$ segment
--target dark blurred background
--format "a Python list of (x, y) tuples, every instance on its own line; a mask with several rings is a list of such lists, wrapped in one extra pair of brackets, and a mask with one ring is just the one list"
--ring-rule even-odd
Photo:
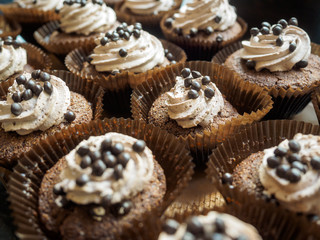
[[(274, 24), (281, 18), (288, 20), (292, 17), (296, 17), (298, 19), (299, 25), (302, 28), (309, 34), (311, 41), (316, 43), (320, 43), (320, 0), (304, 0), (300, 1), (296, 0), (230, 0), (230, 4), (236, 7), (238, 16), (242, 17), (248, 24), (248, 30), (252, 27), (261, 27), (261, 22), (266, 21), (270, 22), (270, 24)], [(247, 33), (246, 37), (249, 37), (248, 31)]]

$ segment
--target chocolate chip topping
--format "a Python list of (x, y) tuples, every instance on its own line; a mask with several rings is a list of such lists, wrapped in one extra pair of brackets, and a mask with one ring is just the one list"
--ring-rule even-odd
[(291, 25), (298, 26), (298, 22), (297, 18), (293, 17), (291, 18), (290, 19), (288, 23), (290, 24), (288, 25)]
[(219, 233), (224, 233), (226, 229), (225, 223), (224, 222), (221, 218), (217, 217), (214, 224), (215, 224), (215, 229), (216, 227), (215, 231)]
[(56, 195), (65, 195), (65, 193), (61, 187), (57, 185), (56, 184), (53, 188), (53, 193)]
[(276, 45), (278, 46), (282, 46), (284, 42), (282, 37), (278, 37), (276, 40)]
[(18, 102), (17, 103), (22, 101), (22, 97), (20, 93), (21, 92), (15, 92), (14, 94), (13, 92), (12, 98), (14, 102)]
[(289, 46), (289, 51), (291, 52), (295, 51), (297, 46), (295, 42), (291, 42)]
[(257, 36), (258, 35), (260, 31), (257, 27), (254, 27), (250, 29), (250, 34), (254, 36)]
[(33, 79), (39, 79), (41, 72), (41, 70), (37, 69), (39, 70), (34, 70), (31, 75)]
[(314, 156), (311, 158), (311, 162), (310, 163), (313, 169), (318, 170), (320, 170), (320, 156)]
[(51, 77), (48, 73), (44, 72), (41, 72), (39, 77), (41, 81), (45, 82), (46, 81), (50, 81)]
[(198, 236), (204, 233), (204, 229), (202, 224), (199, 220), (198, 217), (194, 217), (196, 216), (192, 217), (191, 217), (187, 223), (187, 228), (186, 230), (196, 236)]
[(32, 80), (27, 81), (25, 85), (26, 90), (27, 89), (31, 89), (35, 87), (36, 83), (35, 81), (31, 79)]
[(80, 167), (83, 169), (87, 168), (88, 167), (92, 164), (92, 162), (91, 158), (87, 155), (83, 157), (80, 163)]
[(291, 151), (295, 153), (299, 152), (301, 149), (301, 147), (299, 143), (295, 140), (290, 140), (288, 144)]
[(40, 84), (36, 84), (33, 88), (32, 90), (35, 95), (38, 96), (40, 95), (43, 90), (43, 88)]
[(290, 170), (290, 167), (287, 165), (281, 165), (276, 168), (276, 172), (277, 176), (281, 178), (286, 179), (288, 171)]
[(214, 31), (212, 27), (210, 26), (209, 26), (204, 29), (206, 30), (204, 30), (207, 35), (211, 35)]
[(22, 100), (28, 101), (29, 100), (33, 97), (33, 93), (31, 89), (27, 89), (23, 92), (22, 96)]
[(75, 120), (76, 116), (74, 112), (72, 111), (67, 111), (64, 115), (65, 119), (70, 123)]
[(208, 85), (211, 81), (210, 77), (208, 76), (204, 76), (201, 81), (203, 85)]
[(278, 167), (281, 163), (281, 158), (274, 156), (270, 156), (272, 157), (268, 157), (267, 160), (268, 167), (273, 168), (274, 168)]
[(122, 48), (119, 50), (119, 53), (120, 57), (126, 57), (128, 54), (126, 50)]
[(273, 34), (277, 36), (281, 34), (283, 29), (282, 26), (283, 25), (278, 24), (276, 25), (272, 28), (272, 30)]
[(304, 68), (308, 66), (308, 61), (306, 60), (302, 60), (298, 62), (294, 65), (298, 68)]
[(198, 91), (194, 90), (195, 89), (190, 89), (192, 90), (188, 91), (188, 98), (191, 99), (195, 99), (199, 97), (199, 95)]
[(124, 151), (124, 147), (121, 143), (118, 143), (114, 144), (111, 148), (112, 155), (113, 154), (116, 156), (123, 152)]
[(112, 142), (111, 138), (107, 138), (103, 140), (101, 144), (101, 151), (109, 151), (111, 150)]
[(11, 110), (12, 114), (15, 114), (13, 115), (19, 116), (22, 112), (22, 107), (20, 103), (13, 103), (11, 106)]
[(117, 162), (117, 160), (115, 156), (111, 154), (106, 154), (108, 155), (104, 155), (103, 160), (106, 165), (108, 168), (112, 168), (116, 166)]
[(76, 180), (76, 184), (81, 187), (82, 186), (83, 186), (88, 182), (89, 182), (90, 179), (88, 175), (87, 174), (83, 174), (79, 176)]
[(213, 97), (214, 97), (215, 93), (214, 89), (213, 89), (209, 87), (207, 87), (204, 91), (205, 96), (210, 99)]
[(172, 24), (174, 20), (173, 18), (167, 18), (164, 23), (165, 26), (169, 28), (173, 27), (172, 26)]
[(192, 81), (191, 85), (191, 89), (198, 91), (200, 91), (201, 87), (200, 83), (196, 81)]
[(223, 39), (222, 35), (218, 35), (216, 38), (216, 42), (219, 43), (223, 42)]
[(117, 180), (123, 177), (123, 166), (121, 164), (117, 164), (114, 168), (114, 176), (116, 180)]
[(17, 77), (16, 80), (16, 81), (18, 85), (25, 84), (27, 82), (27, 78), (23, 75), (21, 75)]
[(274, 152), (275, 156), (284, 157), (287, 153), (287, 149), (284, 148), (279, 146), (279, 147), (276, 148)]
[(278, 22), (278, 24), (280, 24), (284, 30), (288, 25), (288, 22), (284, 19), (280, 19)]
[(131, 157), (129, 153), (125, 152), (122, 152), (122, 153), (118, 155), (117, 159), (120, 164), (125, 168)]
[(181, 71), (181, 76), (184, 78), (186, 78), (190, 75), (191, 71), (189, 68), (183, 68)]
[(82, 147), (78, 148), (77, 153), (78, 154), (83, 157), (83, 156), (87, 155), (90, 151), (89, 147), (87, 146), (80, 146)]
[(103, 174), (107, 167), (106, 166), (103, 161), (99, 159), (100, 160), (95, 161), (92, 166), (92, 174), (96, 176), (101, 176)]
[(233, 177), (231, 173), (225, 173), (224, 175), (223, 173), (222, 179), (222, 183), (225, 184), (232, 184), (233, 180)]
[(139, 153), (144, 151), (144, 150), (146, 146), (146, 145), (145, 141), (141, 140), (138, 140), (133, 144), (132, 148), (134, 151)]
[(260, 29), (260, 32), (264, 35), (265, 35), (269, 34), (270, 30), (268, 27), (264, 26)]
[(261, 27), (264, 27), (271, 28), (271, 24), (268, 22), (265, 21), (261, 23)]
[(247, 68), (250, 69), (254, 69), (256, 64), (255, 61), (251, 60), (247, 60), (246, 63)]
[(44, 82), (44, 91), (50, 95), (51, 95), (53, 91), (53, 87), (51, 83), (49, 81), (45, 81), (47, 82)]

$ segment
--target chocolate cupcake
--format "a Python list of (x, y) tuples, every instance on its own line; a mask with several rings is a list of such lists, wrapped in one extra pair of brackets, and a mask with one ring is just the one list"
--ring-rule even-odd
[[(119, 119), (106, 119), (102, 121), (94, 121), (89, 124), (68, 128), (44, 140), (31, 151), (19, 160), (19, 165), (26, 169), (34, 168), (28, 174), (24, 175), (26, 181), (37, 188), (30, 187), (24, 192), (28, 194), (34, 192), (31, 198), (26, 198), (23, 192), (19, 194), (13, 194), (16, 190), (15, 178), (21, 174), (14, 174), (10, 177), (13, 181), (9, 184), (9, 198), (13, 208), (13, 215), (22, 208), (32, 209), (32, 213), (27, 210), (23, 212), (23, 216), (16, 218), (17, 230), (16, 235), (23, 235), (25, 231), (23, 225), (26, 217), (33, 222), (27, 231), (32, 238), (43, 237), (75, 239), (136, 239), (133, 234), (128, 238), (120, 238), (139, 227), (139, 223), (147, 213), (151, 212), (158, 218), (164, 210), (179, 193), (191, 178), (193, 165), (188, 151), (172, 135), (139, 121)], [(21, 197), (27, 200), (21, 205)], [(27, 159), (32, 155), (32, 163)], [(40, 162), (41, 168), (37, 167)], [(87, 160), (92, 160), (90, 164)]]
[(160, 25), (163, 33), (167, 39), (175, 43), (185, 49), (189, 58), (207, 60), (211, 58), (216, 51), (240, 39), (246, 31), (247, 27), (246, 23), (242, 19), (238, 18), (235, 12), (235, 8), (229, 4), (228, 0), (218, 1), (202, 0), (200, 1), (193, 1), (181, 7), (179, 11), (168, 13), (162, 19)]
[(116, 13), (102, 1), (93, 1), (89, 0), (87, 1), (64, 1), (62, 7), (57, 11), (60, 17), (60, 21), (55, 21), (48, 23), (37, 30), (34, 34), (34, 36), (38, 43), (52, 53), (61, 54), (66, 54), (76, 48), (84, 46), (92, 46), (94, 43), (94, 39), (99, 36), (99, 33), (115, 29), (119, 23), (116, 20)]
[(182, 1), (180, 0), (159, 0), (161, 1), (154, 0), (140, 1), (140, 2), (132, 0), (126, 0), (121, 3), (115, 4), (115, 10), (120, 21), (125, 21), (128, 15), (132, 17), (136, 22), (140, 22), (145, 27), (152, 27), (160, 30), (160, 23), (161, 19), (166, 13), (174, 10), (179, 9)]
[(250, 30), (251, 36), (250, 41), (242, 41), (241, 45), (239, 44), (232, 46), (228, 49), (223, 50), (212, 60), (221, 63), (224, 59), (224, 65), (238, 73), (245, 80), (266, 88), (274, 98), (275, 104), (273, 111), (271, 111), (268, 118), (288, 118), (302, 110), (310, 100), (311, 90), (319, 83), (320, 70), (318, 66), (320, 62), (319, 52), (317, 46), (312, 46), (308, 34), (302, 29), (298, 27), (298, 23), (296, 18), (291, 18), (288, 22), (282, 18), (278, 23), (271, 26), (269, 22), (263, 22), (261, 29), (255, 27)]
[[(244, 127), (236, 134), (213, 152), (208, 163), (208, 176), (217, 183), (218, 188), (224, 197), (231, 201), (236, 201), (243, 202), (246, 198), (266, 200), (274, 204), (277, 203), (283, 208), (306, 215), (314, 220), (314, 216), (319, 214), (317, 199), (318, 192), (316, 188), (318, 181), (319, 143), (320, 142), (319, 131), (319, 127), (306, 123), (286, 120), (288, 121), (270, 121), (258, 123)], [(228, 153), (222, 157), (221, 152)]]
[(134, 219), (139, 219), (144, 212), (161, 206), (162, 200), (166, 191), (166, 182), (163, 170), (154, 158), (151, 150), (147, 147), (145, 142), (119, 133), (111, 132), (101, 136), (95, 136), (83, 141), (73, 150), (61, 159), (44, 175), (39, 192), (39, 214), (43, 225), (50, 231), (60, 235), (64, 239), (79, 239), (83, 238), (98, 239), (111, 239)]
[(267, 94), (260, 88), (256, 88), (250, 84), (247, 85), (233, 72), (223, 67), (206, 62), (190, 62), (172, 66), (153, 74), (146, 82), (138, 86), (133, 92), (131, 100), (132, 113), (134, 118), (148, 122), (160, 127), (176, 135), (181, 141), (186, 142), (193, 151), (198, 154), (197, 158), (199, 162), (206, 161), (207, 153), (226, 137), (233, 132), (234, 127), (245, 123), (254, 121), (259, 119), (270, 110), (272, 104)]
[(19, 23), (14, 20), (10, 20), (5, 18), (4, 16), (0, 16), (0, 37), (3, 38), (9, 36), (14, 37), (14, 38), (18, 36), (16, 35), (19, 35), (21, 31), (21, 27)]
[(10, 36), (0, 39), (0, 46), (1, 44), (0, 55), (1, 62), (0, 69), (0, 96), (5, 96), (8, 88), (12, 85), (15, 78), (24, 71), (31, 72), (35, 69), (48, 70), (51, 68), (52, 62), (50, 58), (43, 51), (31, 44), (27, 43), (22, 43), (15, 39)]
[(55, 11), (55, 9), (59, 8), (62, 4), (63, 0), (35, 0), (37, 1), (31, 0), (16, 0), (12, 3), (6, 4), (0, 4), (0, 9), (7, 18), (15, 20), (22, 23), (44, 23), (50, 21), (59, 19), (59, 17)]
[[(6, 167), (10, 167), (14, 165), (18, 156), (24, 152), (30, 150), (34, 144), (38, 143), (40, 140), (57, 132), (64, 128), (86, 122), (90, 122), (92, 119), (100, 116), (102, 109), (101, 103), (102, 99), (103, 91), (96, 86), (83, 80), (78, 79), (68, 73), (62, 72), (56, 72), (54, 76), (40, 70), (35, 70), (31, 74), (26, 72), (18, 76), (8, 90), (6, 95), (2, 99), (0, 107), (0, 120), (1, 124), (0, 135), (1, 149), (0, 164)], [(77, 85), (73, 85), (75, 81), (80, 81), (82, 89), (79, 90)], [(90, 92), (86, 87), (91, 87)], [(70, 91), (69, 86), (74, 92)], [(63, 77), (63, 81), (60, 77)]]

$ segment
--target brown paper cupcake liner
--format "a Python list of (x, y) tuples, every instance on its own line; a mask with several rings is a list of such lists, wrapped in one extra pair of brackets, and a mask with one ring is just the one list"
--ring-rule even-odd
[[(52, 65), (52, 62), (50, 57), (46, 54), (39, 48), (29, 43), (22, 43), (22, 47), (27, 50), (27, 63), (24, 68), (24, 71), (31, 72), (36, 69), (40, 69), (46, 71), (50, 69)], [(0, 96), (5, 96), (7, 93), (8, 88), (12, 85), (17, 74), (15, 74), (7, 80), (0, 83)]]
[(204, 75), (208, 75), (228, 101), (236, 108), (240, 115), (225, 123), (220, 125), (216, 128), (212, 128), (211, 131), (206, 131), (202, 134), (198, 134), (194, 136), (190, 135), (184, 137), (180, 135), (179, 140), (187, 143), (193, 154), (197, 162), (202, 163), (207, 160), (207, 157), (211, 150), (224, 140), (227, 137), (234, 133), (235, 127), (255, 121), (258, 121), (268, 113), (272, 107), (273, 103), (270, 96), (258, 86), (242, 81), (237, 74), (222, 66), (206, 62), (197, 61), (193, 62), (188, 62), (174, 65), (155, 73), (145, 82), (134, 89), (131, 99), (132, 114), (133, 118), (148, 122), (148, 114), (153, 103), (161, 94), (171, 89), (175, 84), (175, 77), (180, 74), (181, 70), (186, 67), (200, 72)]
[(315, 89), (312, 94), (312, 101), (319, 123), (320, 125), (320, 87), (319, 87), (315, 88)]
[(48, 51), (56, 54), (65, 55), (77, 48), (85, 46), (91, 47), (93, 48), (95, 44), (94, 39), (99, 35), (98, 33), (92, 34), (88, 36), (74, 34), (70, 34), (67, 38), (55, 39), (55, 41), (50, 41), (50, 37), (55, 31), (59, 31), (60, 26), (59, 21), (52, 21), (42, 26), (34, 32), (34, 37), (38, 43)]
[[(190, 154), (183, 144), (178, 142), (174, 136), (157, 128), (140, 121), (125, 119), (114, 119), (96, 120), (88, 124), (79, 125), (71, 128), (65, 129), (58, 133), (44, 140), (38, 145), (34, 146), (32, 150), (21, 157), (10, 178), (8, 190), (14, 222), (17, 227), (16, 235), (21, 239), (33, 239), (46, 238), (42, 225), (39, 221), (38, 210), (38, 195), (41, 182), (44, 175), (60, 158), (68, 153), (78, 145), (82, 140), (87, 139), (91, 136), (104, 134), (108, 132), (117, 132), (129, 135), (139, 139), (144, 139), (147, 145), (152, 151), (156, 159), (163, 169), (166, 177), (167, 188), (162, 205), (159, 209), (154, 209), (158, 217), (164, 210), (177, 196), (190, 180), (193, 173), (193, 166)], [(123, 233), (130, 232), (130, 228), (137, 227), (134, 223), (128, 223), (129, 229), (122, 229)]]
[(0, 4), (0, 9), (7, 18), (12, 19), (20, 23), (43, 23), (59, 19), (59, 15), (53, 10), (47, 11), (37, 9), (23, 8), (19, 7), (17, 4), (13, 3), (11, 4)]
[[(213, 182), (225, 199), (228, 202), (240, 204), (250, 200), (253, 204), (254, 201), (266, 201), (266, 199), (259, 198), (255, 193), (250, 193), (246, 190), (242, 190), (238, 187), (231, 187), (227, 184), (222, 184), (221, 180), (224, 173), (230, 173), (232, 174), (236, 166), (251, 154), (277, 145), (285, 139), (292, 139), (296, 133), (320, 135), (320, 127), (309, 123), (289, 120), (270, 120), (246, 125), (238, 128), (236, 133), (222, 144), (217, 147), (209, 157), (209, 160), (207, 164), (208, 167), (206, 171), (208, 177)], [(283, 208), (281, 205), (279, 208)]]
[(3, 38), (8, 36), (12, 36), (14, 38), (21, 33), (21, 27), (19, 23), (14, 20), (6, 19), (2, 14), (0, 17), (0, 29), (3, 31), (0, 33), (0, 37)]
[(123, 2), (115, 4), (114, 10), (116, 11), (117, 18), (121, 21), (126, 21), (127, 17), (129, 16), (133, 18), (135, 22), (139, 22), (141, 23), (143, 27), (149, 27), (156, 28), (160, 30), (160, 22), (163, 16), (169, 12), (170, 13), (175, 11), (180, 8), (182, 1), (183, 0), (175, 0), (175, 5), (168, 11), (161, 11), (154, 15), (140, 15), (132, 13), (130, 10), (120, 11), (121, 6), (122, 8)]
[[(157, 67), (144, 73), (134, 73), (126, 71), (113, 75), (112, 74), (102, 73), (97, 72), (94, 67), (90, 65), (87, 61), (88, 57), (91, 53), (94, 47), (85, 47), (76, 49), (68, 54), (65, 60), (65, 64), (70, 71), (79, 76), (86, 79), (92, 79), (97, 82), (105, 89), (113, 90), (117, 90), (122, 89), (128, 86), (134, 88), (141, 83), (145, 81), (153, 72), (164, 68), (162, 67)], [(175, 45), (165, 40), (161, 40), (164, 49), (168, 49), (172, 54), (174, 56), (174, 60), (178, 63), (185, 62), (187, 58), (185, 53), (182, 49)]]
[(109, 6), (113, 8), (114, 8), (115, 5), (122, 2), (124, 0), (104, 0), (105, 3)]
[[(93, 119), (98, 119), (102, 117), (103, 109), (103, 104), (102, 102), (104, 93), (103, 89), (92, 81), (89, 81), (76, 76), (69, 72), (61, 70), (54, 70), (49, 72), (49, 73), (58, 77), (65, 81), (71, 92), (72, 91), (78, 93), (85, 97), (91, 105), (93, 112)], [(19, 156), (15, 156), (11, 159), (0, 159), (0, 166), (1, 166), (9, 170), (14, 166)], [(1, 90), (1, 85), (0, 88)]]
[[(311, 98), (311, 94), (313, 90), (320, 83), (318, 82), (308, 86), (301, 88), (294, 89), (290, 87), (287, 89), (275, 87), (271, 88), (264, 87), (269, 93), (272, 97), (274, 104), (273, 109), (265, 116), (264, 120), (273, 119), (286, 119), (291, 117), (303, 110), (304, 107), (310, 102)], [(233, 53), (243, 47), (240, 41), (224, 48), (220, 51), (212, 58), (212, 62), (223, 65), (228, 57)], [(311, 53), (320, 56), (320, 46), (314, 43), (311, 43)]]
[(193, 38), (187, 38), (184, 36), (180, 36), (173, 32), (173, 30), (166, 27), (164, 23), (167, 18), (173, 15), (173, 13), (167, 13), (162, 19), (160, 23), (161, 30), (167, 40), (173, 42), (184, 49), (187, 53), (188, 59), (195, 60), (210, 60), (215, 53), (226, 46), (235, 42), (239, 41), (247, 31), (247, 24), (242, 18), (238, 17), (237, 20), (243, 30), (235, 36), (225, 41), (218, 43), (216, 41), (203, 39)]

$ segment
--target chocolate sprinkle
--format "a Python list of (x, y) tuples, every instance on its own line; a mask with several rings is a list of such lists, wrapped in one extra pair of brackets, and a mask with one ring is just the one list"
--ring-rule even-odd
[(44, 72), (41, 72), (39, 77), (41, 81), (45, 82), (46, 81), (50, 81), (51, 77), (48, 73)]
[(218, 23), (221, 21), (222, 17), (218, 15), (216, 16), (215, 16), (214, 20), (217, 24)]
[(320, 170), (320, 157), (318, 156), (314, 156), (311, 158), (311, 162), (310, 162), (313, 169), (318, 170)]
[(295, 66), (298, 68), (304, 68), (308, 66), (308, 61), (306, 60), (302, 60), (298, 62), (297, 62)]
[(272, 157), (268, 157), (267, 160), (268, 167), (272, 168), (272, 169), (277, 167), (281, 164), (281, 160), (280, 158), (275, 156), (270, 156)]
[(53, 87), (51, 83), (49, 81), (45, 81), (47, 82), (44, 82), (44, 91), (50, 95), (51, 95), (53, 91)]
[(117, 164), (114, 168), (114, 176), (116, 180), (117, 180), (123, 177), (123, 166), (121, 164)]
[(286, 179), (288, 171), (290, 170), (290, 167), (287, 165), (281, 165), (276, 168), (276, 173), (278, 177)]
[(177, 230), (178, 229), (180, 224), (176, 221), (172, 219), (168, 219), (163, 226), (162, 230), (168, 234), (171, 235), (175, 234)]
[(288, 144), (291, 151), (295, 153), (299, 152), (301, 149), (301, 147), (299, 143), (295, 140), (290, 140)]
[(77, 150), (77, 154), (83, 157), (83, 156), (87, 155), (90, 151), (89, 147), (87, 146), (82, 146)]
[(214, 97), (215, 93), (214, 89), (207, 87), (204, 92), (205, 96), (210, 99), (213, 97)]
[(187, 88), (191, 86), (192, 84), (192, 80), (194, 79), (190, 78), (186, 78), (184, 81), (184, 86)]
[(119, 50), (119, 53), (120, 57), (126, 57), (128, 54), (126, 50), (122, 48)]
[(53, 193), (56, 195), (65, 195), (65, 193), (61, 187), (56, 185), (54, 185), (53, 189)]
[(280, 146), (278, 146), (274, 151), (275, 156), (284, 157), (287, 153), (287, 149), (284, 148)]
[(262, 30), (260, 30), (263, 35), (265, 35), (269, 34), (270, 30), (268, 27), (265, 26), (260, 29)]
[(35, 81), (31, 79), (32, 80), (27, 81), (25, 85), (26, 89), (32, 89), (36, 86), (36, 82)]
[(282, 30), (283, 30), (281, 25), (280, 24), (276, 24), (278, 25), (275, 25), (272, 29), (273, 34), (277, 36), (281, 34)]
[(222, 183), (225, 184), (232, 184), (233, 180), (233, 177), (231, 173), (225, 173), (224, 175), (223, 173), (222, 179)]
[(287, 158), (287, 159), (289, 163), (293, 163), (295, 161), (301, 161), (301, 157), (296, 153), (292, 153), (294, 154), (290, 154)]
[(87, 155), (85, 155), (82, 159), (80, 163), (80, 167), (83, 169), (87, 168), (88, 167), (92, 164), (91, 158)]
[(123, 144), (119, 143), (114, 144), (111, 148), (112, 155), (113, 154), (116, 156), (123, 152), (124, 151), (124, 147)]
[(201, 81), (203, 85), (208, 85), (211, 81), (210, 77), (208, 76), (204, 76)]
[(31, 75), (33, 77), (31, 78), (38, 79), (40, 77), (41, 71), (42, 70), (37, 69), (39, 70), (34, 70)]
[(284, 19), (280, 19), (278, 22), (278, 24), (282, 25), (282, 28), (285, 29), (288, 25), (287, 21)]
[(116, 157), (113, 155), (104, 155), (103, 160), (106, 165), (108, 168), (112, 168), (116, 166), (117, 162)]
[(132, 148), (134, 151), (140, 153), (144, 151), (146, 146), (146, 145), (145, 141), (141, 140), (138, 140), (133, 144)]
[(27, 78), (23, 75), (21, 75), (17, 77), (16, 80), (16, 81), (18, 85), (25, 84), (27, 82)]
[(198, 78), (202, 76), (200, 72), (196, 71), (192, 71), (192, 77), (194, 78)]
[(100, 151), (89, 151), (88, 155), (89, 155), (92, 161), (93, 162), (101, 158), (101, 154)]
[(203, 233), (204, 231), (203, 226), (199, 220), (198, 217), (197, 217), (193, 216), (195, 217), (191, 217), (187, 223), (187, 231), (197, 236), (198, 235)]
[(173, 20), (172, 18), (167, 18), (164, 23), (165, 26), (169, 28), (173, 27), (172, 26)]
[(110, 194), (106, 194), (108, 195), (103, 196), (101, 200), (101, 205), (106, 208), (107, 208), (111, 205), (112, 195)]
[(14, 115), (19, 116), (22, 112), (22, 107), (20, 103), (13, 103), (11, 106), (11, 111)]
[(284, 42), (282, 38), (283, 37), (278, 37), (276, 40), (276, 45), (278, 46), (282, 46)]
[(199, 97), (199, 93), (195, 90), (191, 89), (188, 93), (188, 98), (191, 99), (195, 99)]
[(186, 78), (190, 75), (191, 71), (189, 68), (183, 68), (181, 71), (181, 73), (182, 77)]
[(33, 91), (32, 93), (31, 89), (27, 89), (23, 92), (22, 96), (22, 100), (26, 100), (24, 101), (30, 100), (33, 96)]
[(64, 115), (65, 119), (70, 123), (75, 120), (76, 116), (74, 112), (72, 111), (67, 111)]
[(193, 89), (197, 91), (200, 91), (201, 87), (200, 83), (196, 81), (193, 81), (191, 85), (191, 89)]
[(289, 24), (290, 25), (298, 26), (298, 22), (297, 18), (293, 17), (291, 19), (290, 17)]
[(214, 31), (212, 27), (210, 26), (209, 26), (204, 29), (206, 30), (204, 30), (207, 35), (209, 35), (213, 33)]
[(254, 69), (256, 64), (255, 61), (251, 60), (247, 60), (246, 65), (248, 69)]
[(271, 24), (268, 22), (265, 21), (261, 23), (261, 25), (262, 27), (271, 28)]
[(253, 36), (257, 36), (259, 34), (260, 30), (258, 28), (254, 27), (250, 29), (250, 34)]
[(104, 139), (101, 143), (101, 151), (109, 151), (111, 150), (112, 142), (111, 138), (108, 138)]
[(106, 166), (102, 160), (98, 160), (94, 162), (92, 166), (92, 174), (96, 176), (101, 176), (104, 172), (106, 170)]
[(14, 102), (21, 102), (22, 101), (22, 97), (20, 93), (21, 92), (15, 92), (14, 94), (13, 92), (12, 98)]
[(83, 186), (90, 180), (88, 175), (84, 174), (80, 175), (76, 180), (76, 184), (81, 187), (82, 186)]
[(215, 221), (216, 232), (220, 233), (224, 233), (226, 229), (225, 223), (224, 222), (221, 218), (217, 217)]
[(131, 158), (130, 154), (126, 152), (121, 152), (123, 153), (119, 154), (117, 158), (119, 163), (125, 168), (127, 164)]
[(33, 88), (32, 90), (35, 95), (38, 96), (40, 95), (43, 90), (42, 86), (40, 84), (36, 84)]
[(289, 46), (289, 51), (291, 52), (295, 51), (296, 47), (297, 47), (295, 42), (291, 42)]
[(292, 183), (296, 183), (300, 181), (301, 179), (301, 172), (297, 169), (295, 168), (291, 168), (287, 173), (287, 180), (288, 180)]
[(190, 36), (193, 37), (197, 35), (198, 31), (199, 30), (195, 28), (191, 28), (189, 32)]
[(103, 47), (104, 46), (109, 42), (109, 39), (106, 37), (102, 37), (100, 41), (100, 43)]

